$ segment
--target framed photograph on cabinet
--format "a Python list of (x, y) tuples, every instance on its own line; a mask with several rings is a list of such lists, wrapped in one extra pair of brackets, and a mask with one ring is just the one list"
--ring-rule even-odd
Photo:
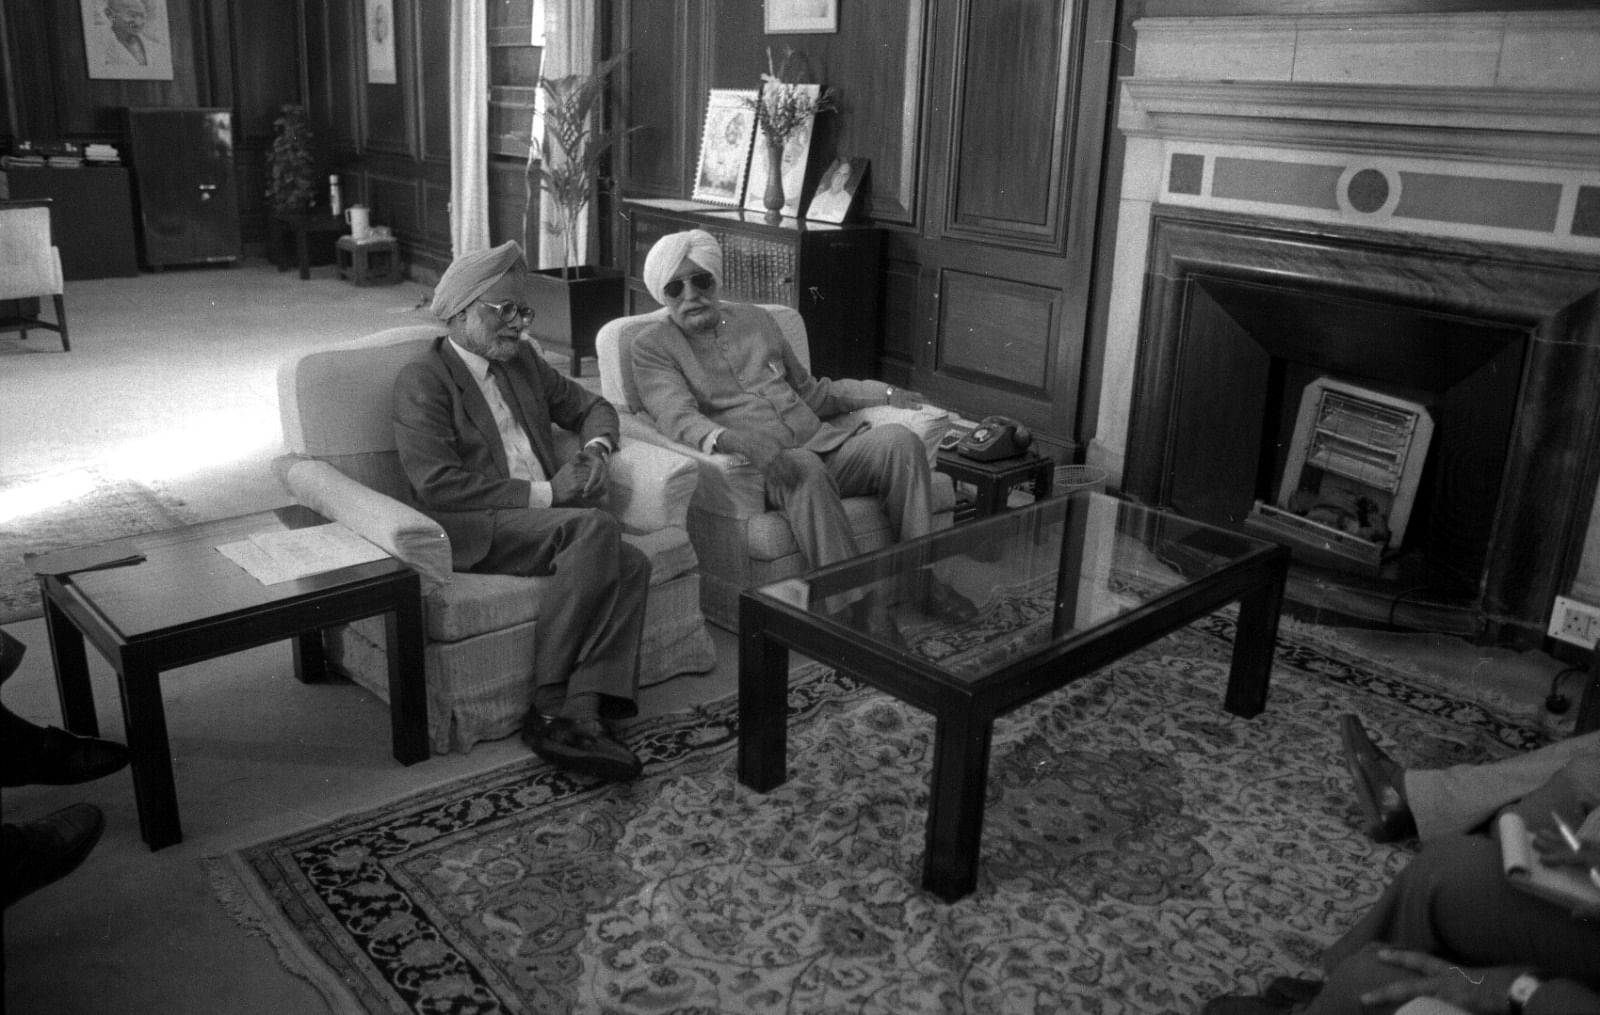
[(838, 0), (765, 0), (764, 21), (765, 34), (804, 34), (833, 33), (838, 31)]
[(851, 219), (869, 160), (864, 157), (841, 157), (833, 161), (821, 178), (806, 213), (807, 220), (839, 224)]
[[(811, 117), (795, 129), (786, 142), (782, 152), (780, 177), (784, 199), (781, 214), (795, 217), (799, 212), (799, 200), (808, 165), (810, 146), (815, 118)], [(771, 172), (767, 137), (758, 127), (755, 132), (755, 144), (743, 206), (747, 209), (765, 210), (764, 199)], [(819, 84), (798, 84), (791, 86), (797, 95), (808, 97), (814, 105), (823, 90)]]
[(166, 0), (80, 0), (88, 76), (94, 79), (174, 80), (172, 48)]
[(366, 0), (367, 82), (375, 84), (397, 84), (394, 16), (391, 0)]
[(745, 181), (749, 169), (755, 126), (754, 102), (758, 93), (754, 90), (712, 89), (709, 94), (698, 163), (692, 195), (697, 200), (738, 206), (743, 198)]

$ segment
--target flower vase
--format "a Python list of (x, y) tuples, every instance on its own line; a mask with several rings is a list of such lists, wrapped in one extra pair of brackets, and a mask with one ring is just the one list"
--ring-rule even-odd
[(782, 175), (784, 143), (770, 140), (767, 145), (768, 171), (763, 203), (767, 211), (767, 217), (771, 222), (781, 218), (785, 197)]

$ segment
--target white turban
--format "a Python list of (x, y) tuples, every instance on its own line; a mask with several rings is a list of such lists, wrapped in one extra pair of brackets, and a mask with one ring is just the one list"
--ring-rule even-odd
[(446, 322), (466, 308), (515, 266), (525, 263), (520, 245), (514, 241), (508, 241), (498, 246), (461, 255), (449, 265), (436, 284), (430, 309), (432, 314)]
[(651, 296), (659, 303), (666, 303), (664, 287), (677, 271), (685, 256), (713, 275), (720, 287), (722, 281), (723, 255), (719, 244), (711, 234), (703, 230), (695, 229), (666, 235), (656, 242), (647, 256), (643, 270), (642, 278)]

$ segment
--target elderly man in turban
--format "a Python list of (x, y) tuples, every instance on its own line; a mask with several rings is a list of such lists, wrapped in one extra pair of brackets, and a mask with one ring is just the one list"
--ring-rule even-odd
[[(608, 457), (618, 445), (618, 416), (610, 404), (558, 372), (521, 337), (532, 312), (526, 305), (526, 268), (520, 246), (512, 242), (456, 258), (437, 283), (430, 311), (449, 327), (427, 352), (401, 370), (394, 390), (393, 417), (399, 456), (420, 508), (439, 523), (451, 540), (455, 570), (543, 577), (533, 673), (534, 703), (524, 723), (523, 737), (535, 753), (554, 764), (605, 779), (633, 779), (641, 769), (639, 759), (617, 739), (608, 721), (636, 715), (639, 640), (650, 567), (646, 554), (622, 540), (618, 521), (598, 505), (605, 494)], [(573, 461), (557, 461), (551, 425), (580, 434), (583, 449)]]
[[(800, 364), (771, 314), (755, 305), (721, 301), (722, 251), (714, 237), (699, 229), (662, 236), (647, 255), (642, 277), (652, 296), (665, 307), (669, 316), (640, 334), (632, 348), (632, 365), (642, 401), (662, 433), (703, 450), (741, 455), (764, 475), (767, 505), (785, 514), (808, 564), (818, 568), (859, 554), (841, 497), (877, 496), (901, 541), (932, 531), (930, 467), (921, 440), (899, 424), (846, 426), (831, 417), (876, 404), (918, 409), (923, 396), (871, 380), (816, 378)], [(971, 618), (976, 608), (952, 589), (930, 577), (917, 594), (930, 613), (955, 619)], [(851, 605), (869, 613), (881, 604), (865, 601)], [(864, 618), (876, 628), (887, 622), (880, 613)]]

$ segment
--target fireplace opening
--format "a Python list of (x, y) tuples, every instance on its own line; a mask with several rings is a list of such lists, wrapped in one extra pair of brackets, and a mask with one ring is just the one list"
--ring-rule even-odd
[[(1193, 448), (1198, 470), (1177, 463), (1171, 506), (1204, 520), (1233, 524), (1248, 521), (1259, 502), (1279, 502), (1286, 471), (1298, 452), (1293, 437), (1307, 390), (1327, 381), (1424, 407), (1431, 432), (1402, 541), (1386, 546), (1375, 565), (1301, 543), (1296, 546), (1299, 562), (1376, 596), (1408, 596), (1417, 601), (1462, 605), (1472, 602), (1492, 536), (1529, 335), (1526, 328), (1427, 311), (1397, 303), (1335, 296), (1300, 287), (1197, 275), (1194, 280), (1188, 338), (1206, 342), (1218, 366), (1239, 377), (1258, 376), (1263, 391), (1252, 398), (1237, 383), (1192, 391), (1183, 416), (1207, 413), (1203, 402), (1219, 394), (1258, 402), (1259, 414), (1253, 422), (1242, 415), (1230, 426), (1235, 438), (1207, 450)], [(1233, 476), (1237, 482), (1217, 483), (1211, 476)], [(1237, 455), (1239, 462), (1218, 464), (1218, 459)]]
[(1573, 579), (1600, 475), (1600, 275), (1593, 260), (1546, 251), (1158, 206), (1153, 217), (1122, 488), (1126, 495), (1212, 523), (1246, 529), (1258, 503), (1275, 501), (1293, 460), (1295, 430), (1305, 392), (1323, 383), (1425, 408), (1432, 431), (1403, 538), (1360, 567), (1294, 540), (1288, 604), (1303, 616), (1469, 635), (1481, 641), (1537, 645), (1555, 595)]

